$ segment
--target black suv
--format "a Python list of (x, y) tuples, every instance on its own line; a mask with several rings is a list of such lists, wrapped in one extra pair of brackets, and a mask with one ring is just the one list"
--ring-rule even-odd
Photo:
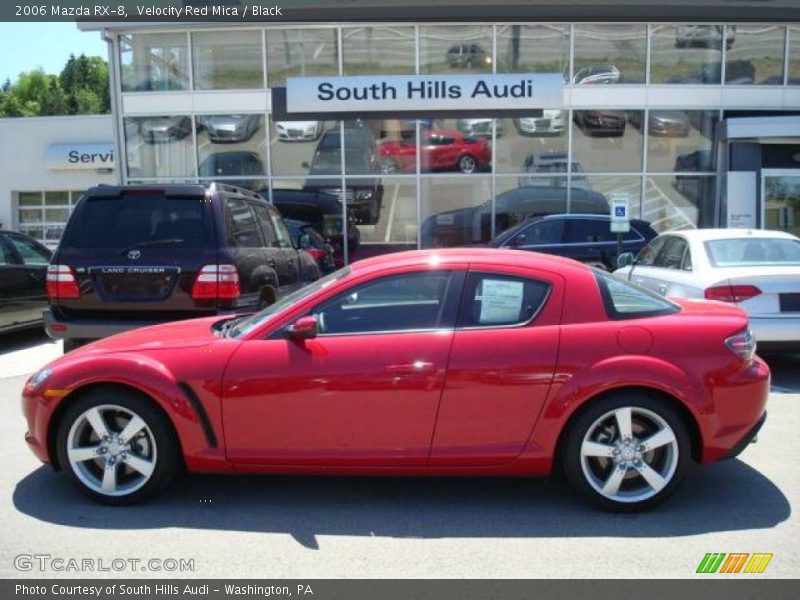
[(133, 186), (98, 186), (87, 191), (76, 206), (47, 274), (50, 306), (44, 313), (45, 327), (50, 337), (64, 339), (66, 352), (84, 342), (142, 326), (188, 318), (254, 311), (320, 277), (316, 261), (307, 252), (297, 249), (278, 211), (257, 193), (229, 185), (213, 183), (208, 187), (197, 185)]
[(341, 170), (342, 166), (341, 137), (339, 129), (327, 131), (319, 141), (311, 164), (305, 163), (309, 177), (302, 188), (306, 191), (330, 194), (346, 202), (348, 210), (361, 224), (374, 224), (378, 223), (383, 196), (383, 186), (377, 161), (377, 147), (374, 135), (370, 129), (359, 122), (348, 122), (344, 130), (345, 138), (345, 175), (372, 176), (355, 178), (347, 180), (344, 195), (342, 191)]

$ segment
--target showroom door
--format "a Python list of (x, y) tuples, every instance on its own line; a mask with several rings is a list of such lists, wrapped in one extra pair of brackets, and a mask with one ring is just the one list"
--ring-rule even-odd
[(427, 271), (376, 278), (327, 300), (309, 311), (317, 318), (319, 332), (316, 338), (304, 340), (291, 339), (279, 331), (266, 340), (246, 340), (231, 359), (223, 380), (223, 418), (228, 459), (232, 462), (263, 465), (388, 466), (424, 465), (427, 460), (448, 359), (463, 271)]
[(781, 230), (800, 237), (800, 170), (780, 170), (764, 169), (761, 173), (762, 188), (761, 192), (762, 204), (762, 222), (765, 229)]

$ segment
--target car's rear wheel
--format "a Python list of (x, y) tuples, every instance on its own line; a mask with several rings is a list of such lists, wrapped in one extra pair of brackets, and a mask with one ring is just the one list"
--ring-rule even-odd
[(690, 465), (691, 445), (686, 425), (670, 404), (659, 397), (645, 393), (623, 392), (597, 400), (578, 416), (572, 423), (566, 437), (562, 455), (566, 477), (577, 491), (602, 508), (620, 512), (634, 512), (648, 509), (666, 500), (677, 488), (685, 476)]
[(59, 425), (57, 435), (57, 451), (60, 464), (81, 491), (98, 502), (119, 505), (139, 502), (164, 488), (175, 476), (179, 463), (177, 442), (166, 418), (147, 399), (132, 391), (112, 387), (90, 390), (68, 408)]

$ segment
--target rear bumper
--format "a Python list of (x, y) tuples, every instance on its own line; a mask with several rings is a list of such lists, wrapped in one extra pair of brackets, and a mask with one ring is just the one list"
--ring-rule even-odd
[(738, 443), (733, 446), (724, 458), (728, 459), (733, 458), (741, 454), (748, 445), (754, 442), (759, 431), (766, 421), (767, 414), (766, 411), (752, 428), (742, 437)]
[(126, 321), (92, 320), (86, 319), (71, 321), (59, 320), (54, 314), (52, 310), (48, 308), (43, 313), (45, 330), (48, 336), (54, 339), (99, 339), (134, 329), (159, 324), (165, 322), (156, 320)]
[[(163, 319), (121, 320), (105, 319), (78, 319), (70, 320), (60, 319), (51, 308), (46, 308), (43, 313), (44, 325), (47, 335), (53, 339), (73, 339), (96, 340), (135, 329), (172, 322), (176, 319)], [(230, 314), (236, 314), (236, 310), (218, 310), (216, 314), (222, 316)], [(197, 317), (206, 317), (210, 315), (206, 312), (197, 314)]]
[(749, 326), (760, 346), (772, 342), (795, 342), (800, 349), (800, 317), (776, 317), (774, 318), (749, 316)]

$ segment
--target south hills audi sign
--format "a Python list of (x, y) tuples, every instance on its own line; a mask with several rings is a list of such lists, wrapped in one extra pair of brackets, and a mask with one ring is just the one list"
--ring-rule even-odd
[(437, 75), (333, 77), (296, 77), (287, 79), (285, 95), (286, 113), (288, 117), (295, 113), (311, 114), (332, 113), (407, 113), (441, 111), (469, 112), (484, 111), (517, 111), (533, 109), (558, 108), (564, 106), (564, 82), (561, 74), (499, 74), (495, 75)]

